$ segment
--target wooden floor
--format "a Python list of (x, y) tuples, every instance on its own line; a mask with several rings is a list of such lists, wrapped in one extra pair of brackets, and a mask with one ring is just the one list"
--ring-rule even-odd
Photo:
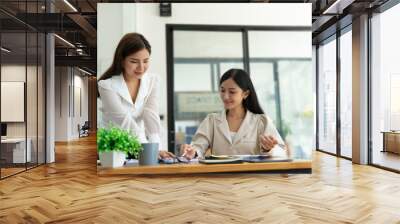
[(336, 158), (319, 152), (314, 155), (313, 174), (292, 174), (288, 176), (276, 174), (208, 174), (189, 176), (181, 176), (98, 177), (96, 173), (96, 150), (95, 139), (91, 137), (67, 144), (57, 144), (56, 163), (34, 169), (0, 181), (0, 223), (173, 223), (337, 223), (400, 223), (400, 175), (369, 166), (352, 165), (350, 161)]
[(24, 164), (19, 164), (18, 167), (12, 168), (14, 167), (8, 168), (10, 167), (5, 168), (1, 168), (1, 178), (5, 178), (9, 176), (14, 175), (21, 172), (26, 171), (28, 169), (32, 169), (38, 166), (36, 165), (38, 164), (27, 164), (27, 165), (26, 169)]
[(22, 172), (26, 170), (25, 168), (1, 168), (1, 178), (3, 178), (17, 173)]

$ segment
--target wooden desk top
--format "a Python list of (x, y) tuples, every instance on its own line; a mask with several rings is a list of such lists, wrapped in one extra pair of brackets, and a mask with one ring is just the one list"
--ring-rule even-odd
[(400, 131), (396, 130), (397, 131), (381, 131), (381, 133), (388, 134), (400, 134)]
[[(17, 143), (24, 142), (25, 140), (25, 138), (10, 138), (12, 137), (9, 138), (1, 139), (1, 143)], [(30, 141), (30, 138), (27, 138), (27, 141)]]
[(173, 164), (159, 164), (155, 166), (135, 166), (116, 168), (102, 168), (100, 165), (97, 169), (98, 175), (104, 176), (113, 175), (131, 175), (154, 174), (179, 174), (202, 173), (213, 173), (236, 172), (270, 171), (287, 171), (306, 170), (311, 171), (312, 161), (310, 160), (294, 160), (289, 162), (276, 162), (254, 163), (246, 163), (224, 164), (202, 164), (197, 162), (193, 162), (188, 164), (181, 163)]

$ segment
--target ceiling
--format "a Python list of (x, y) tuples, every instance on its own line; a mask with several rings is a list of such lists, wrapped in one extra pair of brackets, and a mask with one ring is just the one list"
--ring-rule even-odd
[(378, 9), (382, 6), (391, 0), (317, 0), (313, 2), (312, 30), (313, 40), (313, 44), (317, 44), (336, 33), (336, 31), (344, 28), (352, 23), (353, 18), (358, 16), (364, 13), (373, 12), (379, 12)]
[[(60, 65), (78, 66), (94, 74), (96, 73), (96, 40), (97, 16), (96, 7), (98, 1), (88, 0), (71, 0), (67, 1), (59, 0), (47, 0), (47, 6), (45, 0), (40, 1), (34, 0), (0, 0), (0, 21), (2, 33), (2, 45), (8, 49), (12, 49), (3, 60), (13, 63), (25, 62), (25, 56), (28, 61), (36, 56), (36, 51), (42, 48), (44, 44), (37, 44), (36, 38), (37, 33), (49, 32), (53, 32), (58, 35), (55, 39), (55, 45), (56, 65)], [(25, 38), (25, 30), (28, 30), (27, 38)], [(69, 44), (62, 40), (66, 40)], [(2, 50), (2, 55), (5, 54)]]
[[(60, 38), (55, 38), (56, 65), (82, 66), (95, 73), (96, 71), (96, 57), (97, 3), (136, 2), (156, 2), (158, 1), (108, 0), (47, 0), (47, 7), (45, 0), (1, 0), (0, 5), (0, 22), (2, 33), (2, 46), (7, 46), (7, 48), (12, 48), (15, 55), (28, 53), (28, 59), (30, 53), (35, 51), (37, 45), (35, 41), (31, 42), (32, 34), (28, 39), (28, 47), (25, 51), (25, 37), (24, 39), (25, 27), (28, 31), (51, 32), (56, 33)], [(312, 21), (313, 43), (317, 43), (336, 31), (337, 27), (345, 26), (351, 23), (352, 17), (368, 10), (373, 10), (389, 0), (273, 0), (252, 0), (248, 1), (238, 0), (233, 2), (288, 3), (312, 3)], [(215, 0), (210, 2), (227, 2)], [(203, 2), (195, 0), (192, 2)], [(171, 2), (181, 2), (176, 0)], [(70, 43), (67, 43), (61, 39), (63, 39)]]

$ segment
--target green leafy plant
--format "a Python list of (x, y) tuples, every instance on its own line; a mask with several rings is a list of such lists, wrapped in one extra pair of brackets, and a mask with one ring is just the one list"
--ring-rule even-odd
[(139, 152), (143, 149), (138, 139), (135, 135), (133, 135), (128, 131), (111, 125), (107, 128), (100, 128), (97, 133), (97, 148), (99, 152), (119, 151), (124, 152), (131, 158), (138, 158)]

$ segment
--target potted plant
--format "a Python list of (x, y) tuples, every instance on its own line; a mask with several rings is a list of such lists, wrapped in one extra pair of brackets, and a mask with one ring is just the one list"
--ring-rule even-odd
[(140, 151), (141, 151), (142, 147), (137, 137), (133, 135), (128, 131), (114, 126), (110, 126), (109, 128), (100, 128), (97, 133), (97, 146), (102, 167), (122, 167), (128, 154), (137, 159)]

